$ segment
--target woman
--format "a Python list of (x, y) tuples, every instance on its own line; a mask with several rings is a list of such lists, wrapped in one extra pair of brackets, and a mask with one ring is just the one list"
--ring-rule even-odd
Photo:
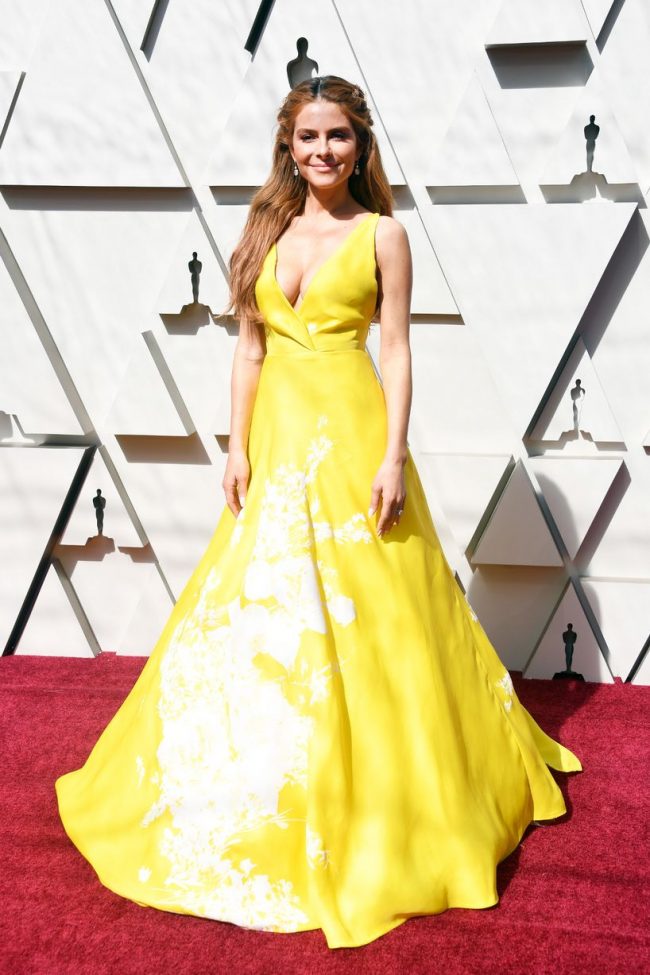
[[(317, 270), (344, 242), (345, 236), (374, 208), (384, 214), (377, 223), (375, 239), (380, 291), (376, 309), (381, 311), (381, 372), (388, 411), (388, 438), (385, 457), (375, 479), (369, 499), (371, 513), (383, 499), (376, 532), (381, 536), (399, 521), (405, 498), (403, 469), (407, 455), (407, 430), (411, 399), (410, 351), (408, 341), (411, 279), (411, 262), (407, 236), (402, 225), (392, 218), (391, 191), (382, 166), (366, 103), (360, 90), (334, 77), (303, 82), (289, 95), (279, 115), (272, 176), (253, 201), (243, 238), (230, 261), (233, 303), (240, 318), (240, 332), (235, 361), (229, 456), (223, 484), (229, 507), (237, 517), (240, 509), (240, 493), (245, 497), (250, 469), (247, 453), (248, 427), (261, 367), (266, 351), (263, 326), (254, 295), (261, 258), (275, 241), (277, 283), (293, 308), (303, 296)], [(275, 239), (281, 232), (283, 261), (279, 261), (279, 242)]]
[[(280, 110), (271, 176), (252, 201), (248, 222), (231, 262), (232, 304), (241, 324), (233, 368), (231, 434), (223, 485), (227, 501), (211, 541), (132, 690), (82, 767), (55, 782), (64, 828), (108, 888), (138, 903), (271, 931), (322, 929), (330, 948), (366, 944), (414, 915), (439, 913), (450, 907), (483, 908), (497, 903), (496, 865), (516, 847), (530, 822), (558, 817), (566, 811), (562, 793), (548, 769), (581, 770), (579, 758), (545, 734), (518, 700), (507, 672), (455, 581), (442, 552), (406, 439), (411, 393), (408, 335), (411, 265), (406, 233), (391, 216), (391, 197), (362, 91), (331, 75), (303, 82), (289, 94)], [(372, 318), (380, 321), (380, 382), (364, 345)]]

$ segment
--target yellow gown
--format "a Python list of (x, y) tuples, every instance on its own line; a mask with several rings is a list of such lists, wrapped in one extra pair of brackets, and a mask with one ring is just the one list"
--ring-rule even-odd
[(387, 425), (384, 392), (364, 345), (377, 298), (374, 238), (379, 214), (363, 216), (313, 278), (297, 311), (276, 281), (276, 246), (270, 248), (255, 288), (267, 341), (249, 432), (250, 481), (244, 507), (237, 519), (226, 505), (210, 541), (131, 691), (97, 741), (83, 767), (55, 780), (60, 815), (67, 834), (107, 888), (144, 906), (216, 919), (266, 931), (289, 932), (321, 928), (330, 948), (366, 944), (415, 915), (439, 913), (450, 907), (485, 908), (497, 903), (496, 865), (517, 846), (530, 821), (557, 818), (567, 811), (562, 794), (549, 770), (578, 771), (582, 764), (570, 750), (546, 735), (516, 697), (512, 681), (459, 587), (444, 557), (410, 451), (405, 466), (406, 504), (399, 524), (381, 538), (376, 535), (377, 513), (368, 517), (371, 484), (385, 452)]

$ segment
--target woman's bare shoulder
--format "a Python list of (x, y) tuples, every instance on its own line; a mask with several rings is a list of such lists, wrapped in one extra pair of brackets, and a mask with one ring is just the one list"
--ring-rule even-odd
[(398, 255), (405, 254), (409, 251), (409, 247), (407, 231), (401, 222), (392, 216), (381, 215), (377, 221), (376, 234), (376, 248), (377, 256), (380, 262), (384, 257), (390, 259)]

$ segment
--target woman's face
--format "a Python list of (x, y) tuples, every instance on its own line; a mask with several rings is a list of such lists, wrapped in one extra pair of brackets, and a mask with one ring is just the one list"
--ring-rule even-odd
[(313, 187), (325, 189), (335, 186), (348, 179), (352, 173), (360, 151), (355, 132), (345, 112), (335, 103), (322, 99), (318, 99), (300, 109), (296, 117), (291, 147), (291, 152), (300, 173)]

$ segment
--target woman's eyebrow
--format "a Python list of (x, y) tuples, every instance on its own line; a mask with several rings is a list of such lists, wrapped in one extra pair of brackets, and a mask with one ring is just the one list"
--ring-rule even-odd
[[(351, 131), (351, 127), (347, 125), (343, 124), (334, 126), (327, 130), (328, 132), (339, 131)], [(310, 133), (316, 132), (318, 130), (302, 126), (298, 128), (297, 127), (296, 132), (301, 133), (301, 132)]]

